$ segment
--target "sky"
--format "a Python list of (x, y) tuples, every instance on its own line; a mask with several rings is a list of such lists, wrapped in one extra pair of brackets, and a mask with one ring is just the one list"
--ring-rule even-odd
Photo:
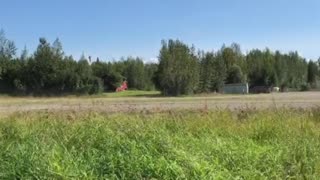
[(314, 0), (49, 0), (1, 0), (0, 11), (0, 29), (4, 30), (7, 38), (15, 42), (19, 53), (26, 46), (31, 54), (36, 49), (40, 37), (45, 37), (48, 41), (52, 42), (58, 37), (62, 42), (64, 50), (67, 55), (72, 55), (78, 59), (83, 52), (87, 56), (98, 57), (103, 60), (115, 60), (121, 57), (134, 56), (141, 57), (148, 61), (157, 59), (161, 45), (161, 40), (178, 39), (190, 45), (194, 44), (196, 48), (207, 50), (217, 50), (224, 44), (229, 45), (233, 42), (239, 43), (244, 54), (254, 48), (263, 49), (267, 47), (273, 50), (279, 50), (283, 52), (296, 51), (308, 59), (318, 59), (320, 55), (320, 0)]

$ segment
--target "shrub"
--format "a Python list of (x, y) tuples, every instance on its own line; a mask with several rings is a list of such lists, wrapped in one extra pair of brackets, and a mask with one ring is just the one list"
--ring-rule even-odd
[(300, 91), (309, 91), (311, 88), (310, 84), (306, 83), (308, 84), (302, 84), (300, 87)]

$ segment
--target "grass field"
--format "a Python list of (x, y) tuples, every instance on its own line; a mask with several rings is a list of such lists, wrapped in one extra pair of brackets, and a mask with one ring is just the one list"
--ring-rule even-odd
[(47, 112), (17, 112), (0, 118), (0, 179), (144, 179), (286, 179), (317, 179), (320, 175), (320, 109), (308, 110), (280, 110), (252, 110), (248, 109), (239, 111), (219, 110), (209, 111), (205, 109), (201, 111), (172, 111), (157, 113), (130, 113), (124, 114), (87, 111)]
[(128, 91), (116, 92), (104, 93), (100, 95), (96, 95), (95, 97), (101, 97), (112, 98), (129, 97), (157, 97), (161, 96), (161, 95), (160, 91), (149, 91), (133, 90), (126, 90)]

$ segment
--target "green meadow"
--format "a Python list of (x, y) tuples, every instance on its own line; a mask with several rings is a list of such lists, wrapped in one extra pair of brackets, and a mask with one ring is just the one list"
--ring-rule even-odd
[(310, 110), (252, 110), (248, 109), (235, 111), (222, 110), (208, 111), (177, 111), (157, 113), (132, 113), (122, 114), (118, 113), (110, 114), (98, 112), (85, 112), (67, 111), (63, 113), (53, 112), (35, 112), (15, 113), (0, 117), (0, 179), (317, 179), (320, 175), (320, 109)]

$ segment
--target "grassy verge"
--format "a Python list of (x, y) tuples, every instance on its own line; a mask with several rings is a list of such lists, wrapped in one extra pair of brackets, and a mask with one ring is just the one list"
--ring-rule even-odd
[(113, 101), (129, 99), (135, 99), (143, 101), (147, 101), (142, 99), (146, 98), (155, 97), (161, 97), (162, 99), (161, 93), (158, 91), (149, 91), (131, 90), (127, 90), (129, 91), (117, 92), (112, 92), (104, 93), (96, 95), (85, 95), (79, 96), (73, 95), (69, 95), (58, 97), (44, 97), (22, 96), (18, 96), (0, 95), (0, 105), (22, 104), (28, 103), (32, 104), (41, 103), (54, 103), (58, 102), (61, 103), (65, 102), (66, 103), (71, 102), (82, 103), (86, 101), (104, 100), (105, 101)]
[(236, 112), (223, 111), (205, 112), (172, 112), (153, 114), (142, 113), (128, 114), (106, 114), (91, 112), (69, 112), (64, 114), (49, 112), (17, 113), (6, 117), (1, 117), (0, 124), (0, 179), (100, 179), (104, 178), (115, 179), (228, 179), (317, 179), (320, 175), (320, 113), (316, 111), (283, 110), (273, 111), (262, 111), (249, 110)]
[(101, 95), (100, 96), (98, 95), (100, 97), (108, 97), (112, 98), (121, 97), (158, 97), (162, 94), (158, 91), (148, 91), (132, 90), (126, 90), (128, 91), (116, 92), (108, 93), (104, 93)]

